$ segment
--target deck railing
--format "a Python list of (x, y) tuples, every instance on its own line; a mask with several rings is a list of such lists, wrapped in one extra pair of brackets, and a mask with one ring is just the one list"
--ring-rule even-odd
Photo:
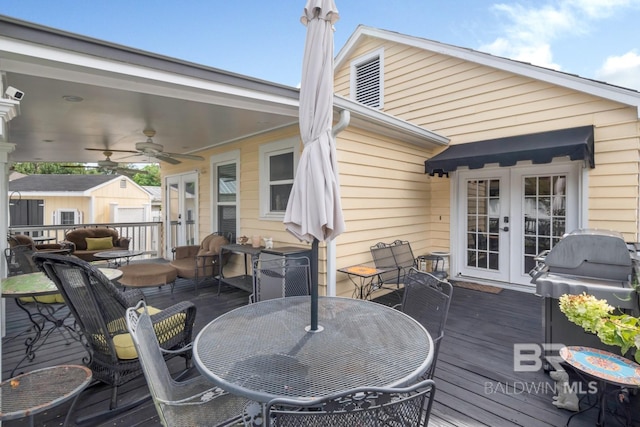
[(60, 242), (65, 240), (66, 233), (72, 229), (83, 228), (110, 227), (118, 231), (119, 236), (131, 238), (129, 250), (140, 250), (151, 257), (169, 258), (164, 255), (164, 247), (162, 239), (162, 222), (135, 222), (133, 223), (110, 223), (88, 224), (58, 225), (24, 226), (13, 226), (9, 227), (9, 234), (24, 234), (41, 241)]

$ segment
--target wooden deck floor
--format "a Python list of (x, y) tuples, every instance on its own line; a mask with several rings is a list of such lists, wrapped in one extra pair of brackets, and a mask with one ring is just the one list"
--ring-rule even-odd
[[(439, 390), (429, 426), (502, 426), (553, 427), (564, 426), (572, 413), (552, 406), (553, 383), (545, 372), (513, 372), (513, 343), (541, 343), (541, 299), (533, 295), (509, 290), (494, 294), (455, 287), (445, 338), (442, 344), (435, 376)], [(149, 304), (162, 308), (181, 300), (191, 300), (198, 306), (196, 332), (214, 318), (232, 309), (248, 303), (248, 293), (223, 286), (221, 295), (217, 296), (217, 286), (212, 283), (201, 285), (199, 295), (195, 295), (193, 285), (179, 280), (172, 295), (169, 287), (145, 289)], [(19, 371), (26, 371), (52, 365), (69, 363), (80, 364), (85, 352), (78, 342), (67, 344), (58, 333), (54, 333), (39, 351), (32, 362), (21, 367)], [(94, 425), (105, 426), (150, 426), (159, 424), (153, 405), (150, 401), (123, 414)], [(74, 418), (86, 416), (107, 408), (110, 389), (102, 384), (84, 393), (78, 403)], [(13, 340), (3, 339), (2, 378), (6, 379), (24, 352), (24, 336)], [(7, 338), (24, 329), (28, 324), (26, 316), (11, 300), (7, 300)], [(69, 403), (35, 416), (35, 426), (61, 426)], [(146, 384), (141, 377), (121, 387), (120, 401), (124, 403), (146, 393)], [(591, 426), (595, 424), (596, 410), (589, 410), (573, 418), (571, 427)], [(400, 302), (397, 293), (376, 298), (378, 302), (390, 305)], [(178, 372), (185, 366), (179, 357), (170, 363), (171, 372)], [(28, 425), (27, 420), (4, 421), (4, 426), (17, 426)]]

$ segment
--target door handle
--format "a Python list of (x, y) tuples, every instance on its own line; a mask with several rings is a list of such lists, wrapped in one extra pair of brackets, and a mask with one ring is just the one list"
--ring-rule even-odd
[(505, 232), (509, 231), (509, 227), (507, 226), (506, 226), (502, 228), (502, 231), (506, 231)]

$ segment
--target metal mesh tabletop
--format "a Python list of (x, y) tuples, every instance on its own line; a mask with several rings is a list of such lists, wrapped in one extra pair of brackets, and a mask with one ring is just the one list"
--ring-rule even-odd
[(79, 394), (91, 381), (92, 373), (87, 367), (75, 365), (63, 365), (41, 369), (20, 375), (0, 383), (1, 391), (1, 405), (0, 420), (8, 420), (31, 416), (64, 402)]
[(276, 397), (305, 398), (319, 397), (357, 387), (393, 386), (405, 384), (414, 380), (429, 367), (432, 361), (432, 340), (424, 328), (409, 316), (383, 305), (355, 299), (319, 297), (319, 325), (324, 329), (319, 332), (307, 332), (304, 327), (310, 324), (310, 297), (289, 297), (261, 302), (239, 308), (219, 317), (207, 325), (196, 338), (194, 346), (194, 360), (203, 375), (230, 392), (263, 402)]

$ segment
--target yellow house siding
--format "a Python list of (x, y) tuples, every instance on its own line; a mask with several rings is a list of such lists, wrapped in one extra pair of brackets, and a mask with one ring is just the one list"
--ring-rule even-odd
[[(337, 268), (363, 263), (372, 263), (370, 247), (379, 242), (391, 243), (396, 239), (409, 241), (416, 256), (432, 250), (430, 243), (429, 215), (430, 203), (428, 187), (429, 177), (424, 174), (424, 159), (427, 154), (426, 150), (412, 145), (384, 138), (362, 129), (350, 127), (338, 135), (337, 146), (343, 209), (347, 228), (347, 232), (337, 238)], [(337, 273), (337, 294), (350, 297), (354, 287), (345, 274)]]
[[(488, 139), (588, 125), (595, 126), (595, 169), (589, 171), (587, 210), (587, 225), (591, 227), (608, 228), (622, 231), (628, 239), (638, 241), (638, 185), (640, 138), (636, 109), (616, 102), (497, 69), (441, 54), (367, 37), (353, 49), (351, 59), (384, 48), (384, 112), (398, 117), (450, 138), (452, 145)], [(430, 182), (431, 209), (428, 221), (432, 237), (432, 245), (447, 249), (449, 236), (450, 179), (434, 177)], [(349, 65), (351, 60), (346, 60), (336, 73), (336, 91), (348, 97), (350, 89)]]
[(82, 197), (73, 197), (57, 196), (53, 197), (49, 196), (43, 197), (35, 197), (33, 198), (43, 200), (44, 206), (44, 217), (43, 219), (44, 225), (50, 225), (54, 224), (54, 213), (61, 209), (76, 209), (83, 214), (83, 221), (86, 214), (89, 210), (89, 199)]

